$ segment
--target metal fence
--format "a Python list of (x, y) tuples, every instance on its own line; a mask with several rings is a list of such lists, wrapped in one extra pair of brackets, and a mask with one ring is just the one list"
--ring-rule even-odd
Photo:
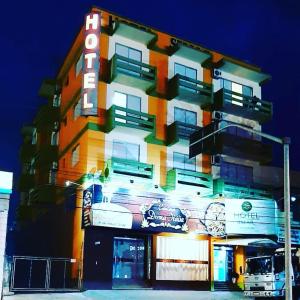
[(81, 290), (81, 267), (80, 262), (74, 259), (66, 258), (36, 257), (22, 256), (14, 256), (12, 263), (10, 283), (10, 291), (77, 291)]

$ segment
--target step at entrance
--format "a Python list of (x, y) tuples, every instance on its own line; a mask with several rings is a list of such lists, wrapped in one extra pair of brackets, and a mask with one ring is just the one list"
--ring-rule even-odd
[(214, 284), (214, 290), (217, 291), (241, 291), (241, 290), (237, 285), (232, 283), (233, 282), (227, 282), (215, 281)]

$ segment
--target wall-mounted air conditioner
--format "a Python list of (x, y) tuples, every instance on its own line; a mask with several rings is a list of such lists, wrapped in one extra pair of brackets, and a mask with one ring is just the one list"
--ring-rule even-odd
[(212, 119), (215, 120), (223, 120), (223, 113), (218, 111), (213, 111), (212, 115)]
[(213, 72), (213, 77), (214, 79), (218, 79), (222, 76), (222, 72), (220, 70), (216, 69), (214, 69)]
[(212, 155), (211, 158), (211, 164), (215, 166), (220, 166), (221, 162), (221, 155)]

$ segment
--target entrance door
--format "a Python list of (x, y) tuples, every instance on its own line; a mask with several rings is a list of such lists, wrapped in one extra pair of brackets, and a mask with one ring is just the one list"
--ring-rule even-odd
[(134, 238), (114, 237), (113, 263), (113, 286), (121, 288), (124, 287), (128, 287), (128, 285), (139, 285), (144, 283), (145, 275), (145, 267), (144, 263), (145, 259), (145, 243), (144, 239)]
[(231, 281), (231, 279), (233, 268), (233, 249), (232, 247), (224, 246), (214, 246), (214, 281), (220, 281), (224, 282)]

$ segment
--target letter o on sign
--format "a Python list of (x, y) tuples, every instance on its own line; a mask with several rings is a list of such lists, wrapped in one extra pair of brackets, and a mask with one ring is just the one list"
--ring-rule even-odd
[(96, 34), (92, 33), (87, 35), (85, 41), (85, 45), (86, 49), (93, 49), (97, 47), (98, 41)]

